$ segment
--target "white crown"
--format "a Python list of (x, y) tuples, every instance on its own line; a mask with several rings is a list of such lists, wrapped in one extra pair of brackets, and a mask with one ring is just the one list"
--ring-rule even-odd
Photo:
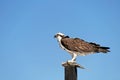
[(63, 33), (59, 32), (56, 34), (63, 35), (65, 35)]

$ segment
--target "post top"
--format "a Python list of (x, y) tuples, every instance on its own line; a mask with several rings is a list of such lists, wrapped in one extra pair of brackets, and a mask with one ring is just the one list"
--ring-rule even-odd
[(79, 64), (78, 64), (75, 62), (70, 62), (66, 61), (68, 62), (64, 62), (63, 61), (62, 66), (67, 67), (77, 67), (82, 69), (86, 69), (84, 67)]

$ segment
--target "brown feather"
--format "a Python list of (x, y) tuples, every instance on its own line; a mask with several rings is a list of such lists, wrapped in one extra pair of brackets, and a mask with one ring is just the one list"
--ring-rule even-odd
[(103, 48), (100, 48), (102, 47), (98, 44), (90, 42), (90, 43), (78, 38), (64, 38), (61, 40), (61, 44), (67, 49), (75, 52), (84, 53), (86, 55), (87, 54), (99, 52), (104, 52), (104, 53), (108, 52), (108, 50)]

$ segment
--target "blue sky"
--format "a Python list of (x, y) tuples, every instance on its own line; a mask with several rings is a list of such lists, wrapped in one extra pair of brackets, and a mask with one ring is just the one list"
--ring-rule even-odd
[(61, 63), (71, 58), (71, 56), (66, 52), (59, 47), (57, 41), (53, 37), (57, 32), (61, 32), (72, 37), (78, 37), (87, 41), (91, 42), (95, 42), (100, 44), (103, 46), (109, 46), (111, 51), (110, 53), (106, 54), (95, 54), (83, 57), (83, 56), (77, 57), (77, 62), (87, 68), (87, 70), (78, 69), (78, 80), (120, 80), (120, 55), (119, 51), (120, 37), (120, 1), (118, 0), (0, 0), (0, 80), (56, 80), (64, 80), (64, 69), (61, 65)]

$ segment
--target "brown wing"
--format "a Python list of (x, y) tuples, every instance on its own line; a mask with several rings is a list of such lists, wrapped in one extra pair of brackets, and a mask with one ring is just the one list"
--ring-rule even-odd
[(65, 38), (61, 40), (62, 45), (66, 46), (64, 47), (67, 48), (69, 50), (78, 52), (83, 53), (88, 53), (95, 52), (97, 49), (94, 45), (90, 44), (87, 42), (81, 39), (77, 38)]
[(104, 53), (111, 52), (107, 49), (111, 49), (109, 47), (105, 47), (101, 46), (98, 44), (90, 42), (87, 42), (81, 39), (77, 38), (65, 38), (61, 40), (62, 45), (64, 45), (66, 49), (67, 48), (69, 50), (77, 52), (84, 53), (86, 56), (86, 54), (95, 53), (103, 52)]
[(91, 44), (96, 48), (96, 52), (101, 52), (106, 53), (111, 51), (107, 50), (111, 48), (108, 47), (105, 47), (101, 46), (98, 44), (90, 42), (89, 44)]

